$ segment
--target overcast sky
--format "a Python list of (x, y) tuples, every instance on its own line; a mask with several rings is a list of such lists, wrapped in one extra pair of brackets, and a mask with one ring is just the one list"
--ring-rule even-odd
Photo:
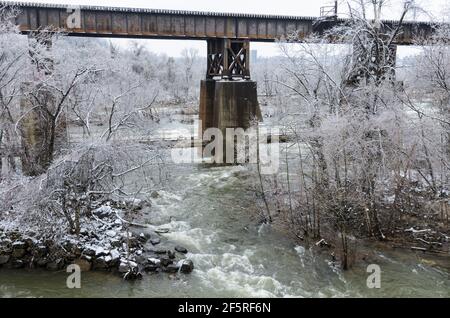
[[(318, 16), (320, 12), (320, 7), (335, 3), (331, 0), (224, 0), (222, 1), (212, 0), (100, 0), (30, 0), (30, 2), (67, 4), (78, 5), (97, 5), (108, 6), (137, 7), (159, 9), (170, 9), (204, 11), (271, 14), (305, 16)], [(174, 56), (179, 56), (182, 50), (187, 47), (193, 47), (198, 48), (201, 55), (206, 54), (206, 43), (202, 41), (151, 40), (143, 40), (150, 50), (159, 53), (163, 53)], [(441, 18), (443, 13), (448, 10), (450, 0), (416, 0), (422, 8), (437, 18)], [(278, 55), (278, 49), (275, 44), (259, 43), (252, 43), (250, 48), (258, 50), (258, 55), (264, 56)], [(398, 18), (403, 0), (390, 0), (391, 3), (385, 12), (385, 18), (394, 19)], [(344, 13), (345, 3), (348, 0), (340, 0), (341, 6), (339, 11)], [(127, 44), (128, 40), (114, 40), (123, 45)], [(422, 14), (419, 19), (426, 19)]]

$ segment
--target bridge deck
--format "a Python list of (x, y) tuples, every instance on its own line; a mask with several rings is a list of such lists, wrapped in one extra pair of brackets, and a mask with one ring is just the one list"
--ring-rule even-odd
[[(0, 1), (0, 6), (17, 6), (21, 11), (16, 21), (23, 33), (27, 33), (51, 26), (58, 28), (65, 29), (68, 35), (76, 36), (132, 38), (175, 39), (183, 39), (204, 40), (221, 38), (234, 39), (243, 39), (262, 42), (273, 42), (296, 32), (301, 39), (316, 31), (313, 24), (320, 18), (314, 17), (280, 16), (270, 15), (221, 13), (127, 8), (91, 6), (80, 6), (81, 22), (78, 28), (68, 29), (66, 20), (71, 13), (67, 5), (45, 4), (22, 2)], [(412, 44), (416, 37), (429, 37), (433, 31), (432, 25), (427, 22), (406, 22), (403, 27), (403, 31), (398, 38), (398, 44)], [(345, 20), (338, 19), (330, 22), (322, 23), (322, 28), (329, 28), (337, 24), (345, 23)], [(395, 21), (385, 21), (386, 27), (391, 28), (399, 23)]]

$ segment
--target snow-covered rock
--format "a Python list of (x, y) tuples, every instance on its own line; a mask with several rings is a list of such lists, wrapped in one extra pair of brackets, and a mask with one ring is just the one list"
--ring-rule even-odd
[(95, 249), (95, 256), (98, 257), (104, 256), (108, 254), (109, 252), (104, 249), (104, 248), (100, 246)]
[(131, 268), (131, 270), (136, 269), (138, 268), (138, 264), (132, 261), (129, 261), (125, 259), (121, 259), (119, 267), (119, 272), (122, 273), (127, 273)]
[(181, 274), (182, 273), (187, 274), (191, 273), (194, 269), (194, 265), (192, 261), (190, 260), (182, 260), (178, 262), (178, 266), (179, 266)]
[(119, 273), (125, 274), (124, 273), (128, 272), (129, 268), (129, 265), (125, 262), (121, 262), (118, 269)]
[(148, 263), (149, 263), (156, 266), (159, 266), (161, 262), (159, 259), (153, 258), (149, 258), (147, 259)]
[(93, 212), (96, 216), (100, 218), (104, 218), (108, 217), (113, 214), (113, 210), (110, 206), (104, 205), (99, 208), (93, 211)]
[(106, 235), (112, 238), (116, 237), (117, 236), (117, 232), (113, 230), (109, 230), (105, 232)]
[(114, 249), (110, 251), (111, 259), (113, 261), (118, 261), (116, 260), (120, 259), (120, 254), (118, 250), (116, 249)]

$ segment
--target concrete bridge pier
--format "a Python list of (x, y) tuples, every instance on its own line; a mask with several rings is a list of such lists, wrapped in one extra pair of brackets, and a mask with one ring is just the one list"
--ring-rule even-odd
[[(57, 120), (48, 113), (54, 114), (57, 102), (55, 97), (51, 91), (45, 87), (37, 88), (30, 87), (30, 83), (24, 83), (22, 89), (22, 96), (20, 104), (21, 112), (23, 116), (19, 126), (21, 137), (21, 154), (22, 170), (25, 175), (35, 176), (45, 172), (61, 149), (67, 148), (68, 138), (67, 123), (67, 119), (64, 112), (59, 115)], [(28, 95), (27, 92), (34, 89), (37, 100)], [(52, 125), (55, 121), (55, 129), (53, 130)]]
[[(58, 102), (52, 90), (44, 84), (35, 85), (29, 82), (23, 82), (21, 89), (21, 96), (20, 106), (22, 115), (22, 119), (19, 126), (21, 135), (21, 154), (22, 170), (24, 174), (34, 176), (44, 173), (51, 164), (55, 155), (57, 149), (64, 147), (68, 143), (67, 125), (67, 121), (65, 113), (57, 114), (57, 106)], [(35, 67), (33, 76), (37, 79), (41, 79), (51, 75), (53, 71), (53, 61), (45, 57), (45, 64), (39, 64), (40, 59), (35, 59), (33, 54), (40, 54), (42, 50), (51, 50), (52, 44), (51, 34), (39, 34), (36, 36), (29, 36), (30, 54), (31, 60)], [(33, 91), (33, 96), (29, 93)]]
[[(262, 121), (262, 118), (257, 96), (257, 82), (250, 80), (250, 45), (248, 40), (213, 39), (208, 41), (208, 60), (206, 80), (201, 81), (200, 100), (200, 113), (201, 127), (199, 127), (200, 137), (203, 140), (204, 134), (209, 128), (216, 128), (220, 130), (223, 138), (221, 141), (223, 145), (223, 157), (214, 153), (216, 163), (225, 163), (227, 150), (226, 133), (227, 128), (241, 128), (245, 130), (251, 127), (254, 122)], [(236, 144), (234, 141), (233, 146), (236, 150)], [(204, 140), (206, 143), (211, 140)]]
[(213, 128), (217, 126), (214, 119), (214, 109), (215, 93), (216, 81), (212, 79), (208, 79), (206, 80), (202, 80), (200, 84), (200, 94), (199, 117), (200, 121), (199, 134), (199, 138), (201, 141), (205, 132), (208, 128)]
[(200, 105), (200, 113), (201, 127), (200, 131), (203, 135), (208, 128), (217, 128), (225, 132), (225, 128), (239, 128), (248, 129), (254, 121), (261, 121), (262, 118), (257, 95), (257, 82), (249, 80), (245, 81), (213, 80), (201, 80)]
[(214, 102), (214, 122), (220, 130), (224, 133), (226, 128), (240, 128), (247, 129), (257, 122), (262, 120), (262, 118), (257, 95), (257, 83), (254, 81), (232, 81), (222, 80), (216, 82)]
[[(228, 127), (234, 129), (241, 128), (245, 130), (249, 128), (257, 122), (262, 121), (262, 117), (257, 95), (257, 82), (248, 80), (244, 81), (217, 80), (203, 80), (201, 84), (200, 113), (201, 126), (199, 130), (202, 141), (205, 134), (206, 130), (210, 128), (216, 128), (221, 131), (223, 137), (222, 141), (223, 149), (222, 156), (218, 153), (213, 153), (215, 163), (236, 163), (227, 161), (226, 155), (228, 147), (232, 147), (235, 153), (237, 145), (233, 139), (231, 144), (226, 143), (226, 131)], [(206, 143), (212, 141), (205, 138)]]
[[(34, 104), (31, 98), (27, 96), (27, 91), (32, 89), (30, 83), (24, 83), (22, 89), (22, 96), (20, 106), (23, 117), (19, 126), (20, 130), (22, 151), (21, 153), (22, 169), (24, 174), (32, 176), (38, 175), (44, 173), (49, 164), (51, 159), (48, 152), (48, 136), (49, 130), (47, 124), (50, 120), (45, 110), (38, 107)], [(52, 95), (47, 93), (45, 99), (47, 106), (55, 103)], [(42, 97), (45, 92), (41, 92), (40, 94)]]

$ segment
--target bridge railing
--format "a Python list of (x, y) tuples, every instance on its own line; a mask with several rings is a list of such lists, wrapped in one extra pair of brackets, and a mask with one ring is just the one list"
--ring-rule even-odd
[(337, 5), (333, 5), (335, 6), (325, 6), (320, 8), (320, 17), (336, 17), (337, 15)]

